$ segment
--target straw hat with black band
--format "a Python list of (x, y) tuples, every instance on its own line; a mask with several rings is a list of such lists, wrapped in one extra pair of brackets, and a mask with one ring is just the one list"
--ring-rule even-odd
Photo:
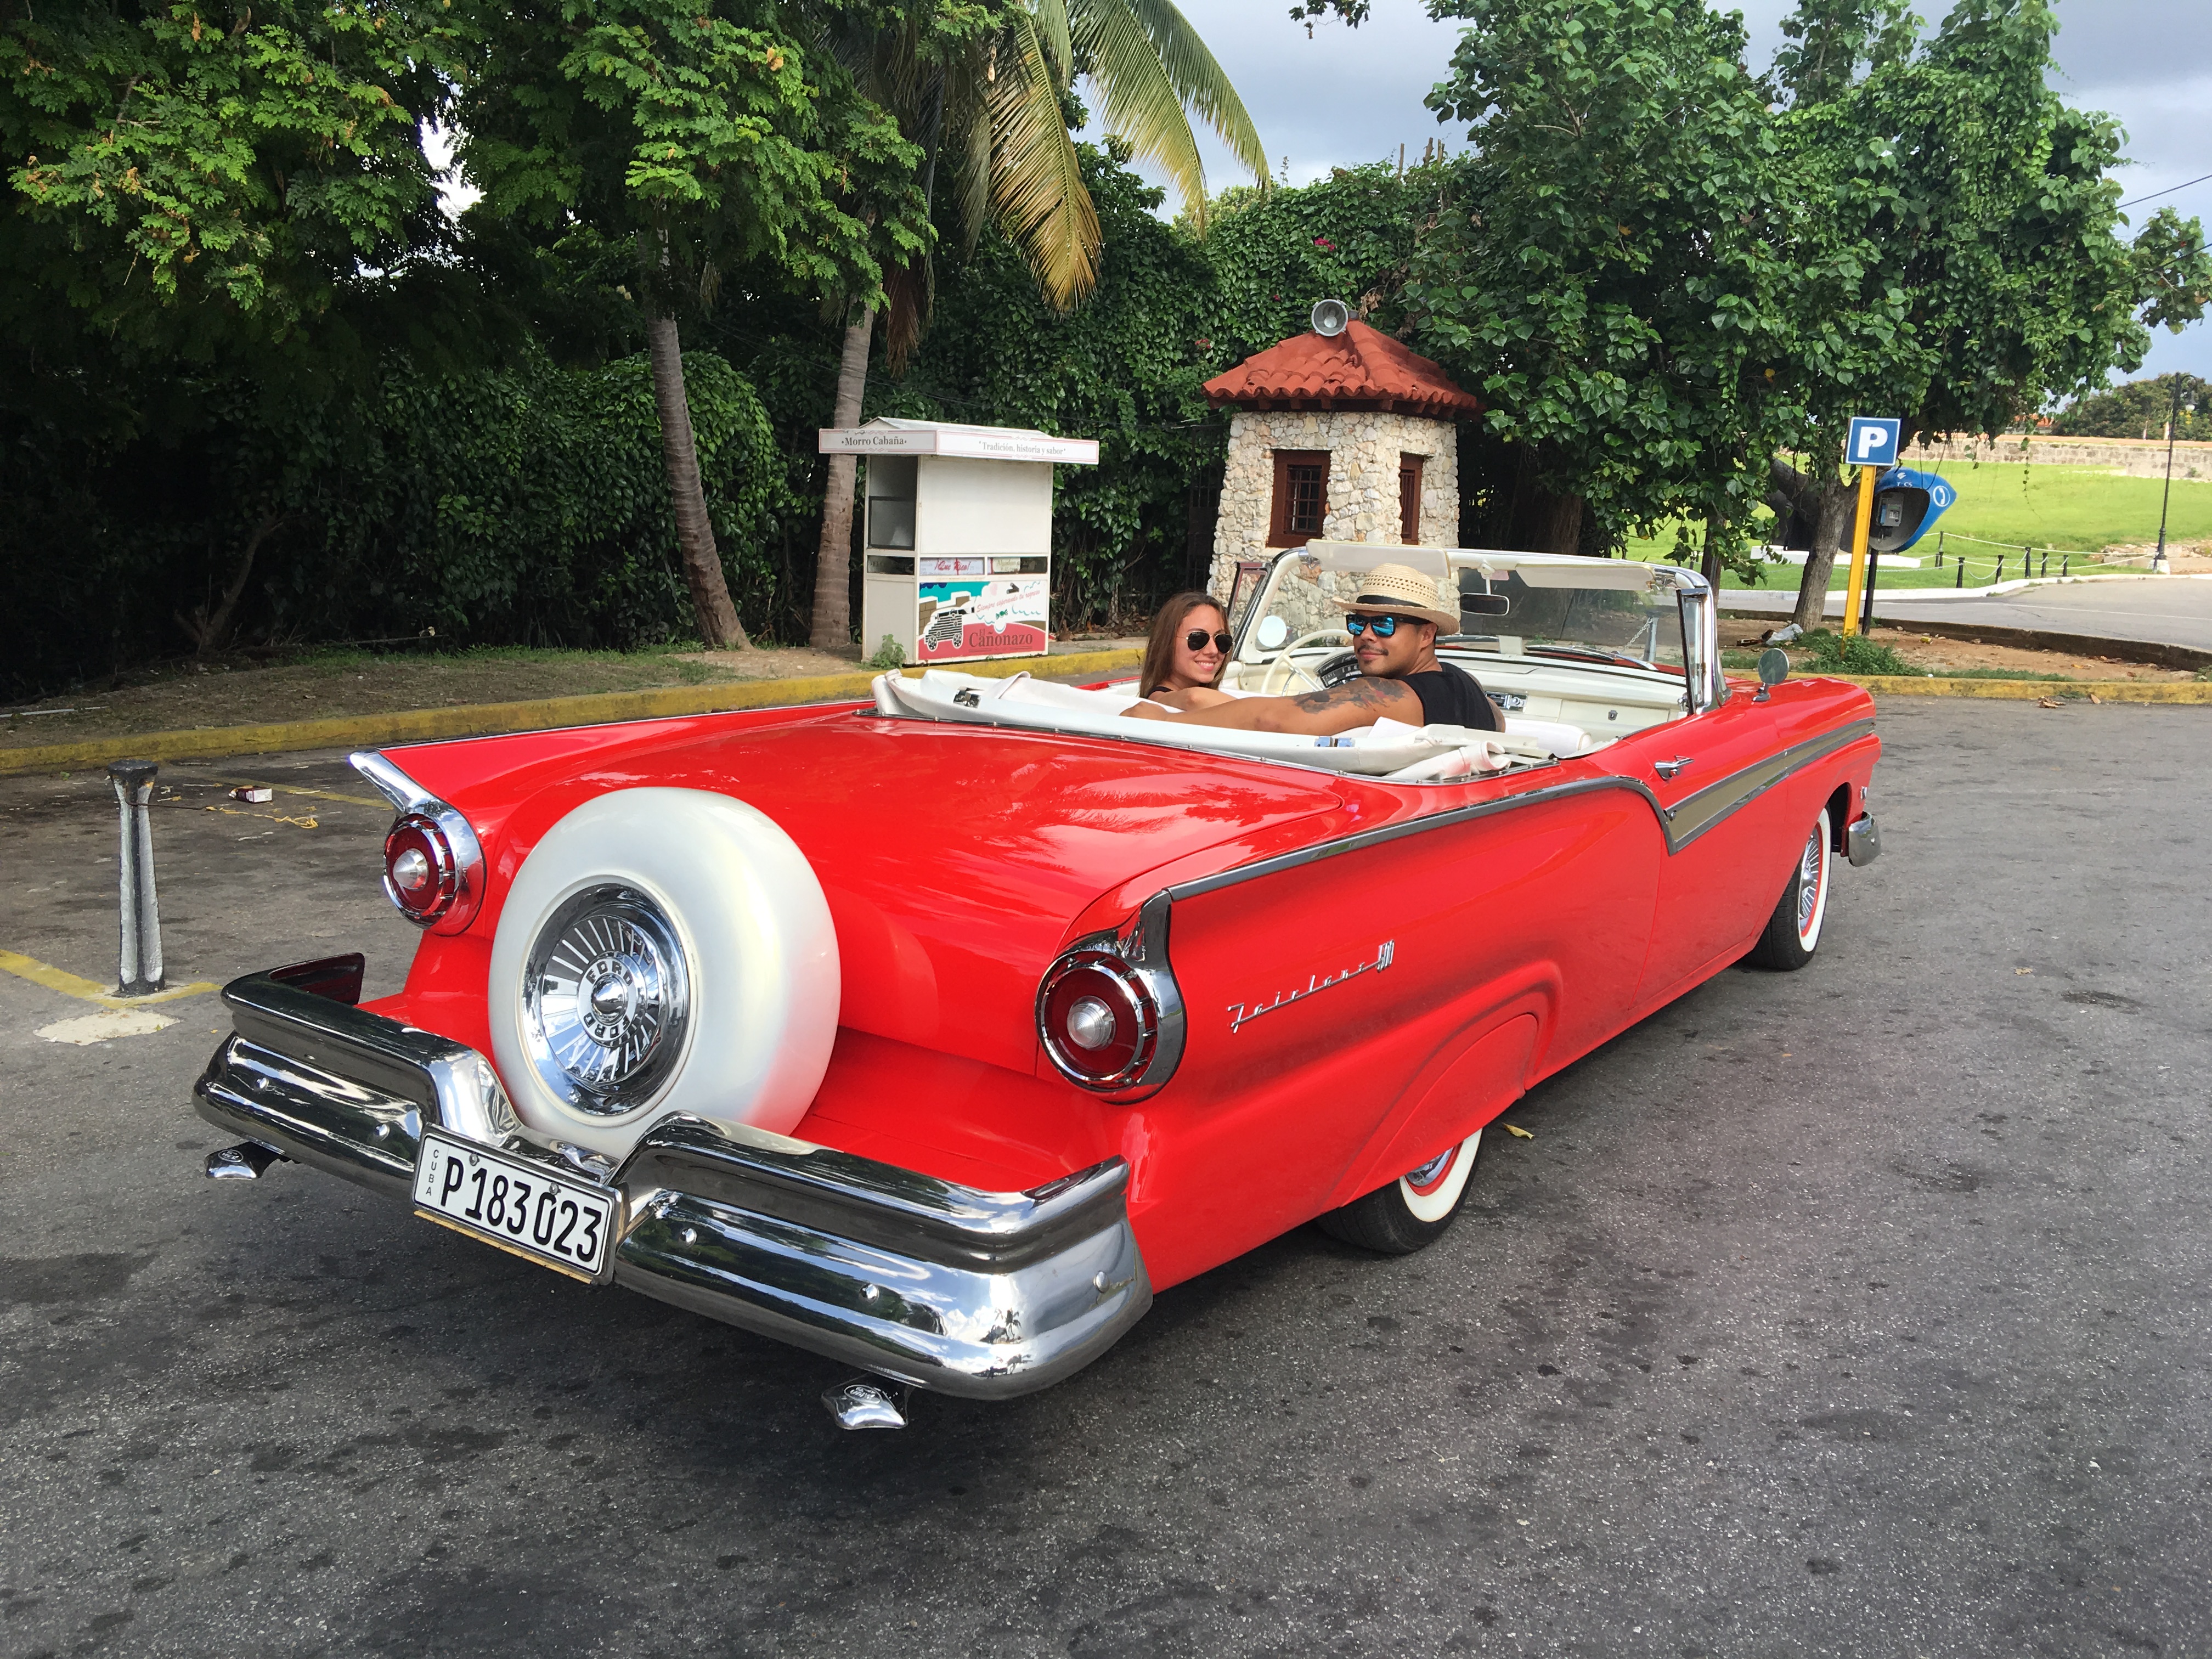
[(1333, 601), (1340, 610), (1348, 614), (1407, 616), (1435, 624), (1443, 635), (1457, 634), (1461, 625), (1459, 615), (1439, 608), (1437, 585), (1431, 578), (1405, 564), (1385, 563), (1361, 575), (1353, 599)]

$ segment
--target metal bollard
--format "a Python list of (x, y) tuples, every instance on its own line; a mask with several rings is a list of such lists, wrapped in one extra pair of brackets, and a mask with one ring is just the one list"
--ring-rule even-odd
[(120, 914), (118, 996), (149, 995), (163, 988), (164, 975), (152, 854), (149, 803), (158, 763), (143, 759), (112, 762), (107, 769), (120, 809), (118, 884)]
[(2070, 554), (2062, 556), (2062, 576), (2070, 574)]
[(2006, 556), (2001, 555), (1997, 562), (1992, 581), (1992, 586), (2002, 583)]
[(1963, 585), (1966, 566), (1963, 557), (1960, 561), (1954, 562), (1955, 568), (1954, 587), (1962, 588)]

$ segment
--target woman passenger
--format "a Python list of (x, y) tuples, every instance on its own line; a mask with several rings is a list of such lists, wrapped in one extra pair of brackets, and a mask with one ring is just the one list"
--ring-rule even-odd
[(1191, 591), (1176, 594), (1161, 607), (1152, 629), (1139, 679), (1142, 696), (1184, 710), (1230, 702), (1229, 694), (1216, 688), (1227, 661), (1231, 641), (1224, 611), (1217, 602), (1203, 592)]

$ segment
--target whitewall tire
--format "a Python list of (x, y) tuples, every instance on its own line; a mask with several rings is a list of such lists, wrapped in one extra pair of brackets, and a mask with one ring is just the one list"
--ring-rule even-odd
[(1334, 1238), (1379, 1254), (1404, 1255), (1423, 1249), (1445, 1233), (1462, 1206), (1480, 1151), (1484, 1133), (1480, 1130), (1411, 1172), (1349, 1204), (1318, 1218), (1318, 1225)]
[(1808, 833), (1770, 921), (1747, 958), (1754, 965), (1780, 971), (1795, 971), (1811, 961), (1818, 948), (1823, 930), (1836, 857), (1831, 811), (1824, 806)]
[(704, 791), (642, 788), (611, 792), (577, 807), (540, 839), (507, 891), (495, 938), (488, 987), (493, 1054), (519, 1115), (536, 1132), (620, 1158), (653, 1122), (677, 1112), (786, 1133), (805, 1115), (826, 1069), (838, 1022), (841, 973), (834, 928), (818, 881), (799, 848), (766, 816), (741, 802)]

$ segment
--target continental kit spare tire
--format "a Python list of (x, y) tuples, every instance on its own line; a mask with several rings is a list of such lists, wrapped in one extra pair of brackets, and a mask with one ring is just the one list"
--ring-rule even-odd
[(770, 818), (744, 803), (705, 791), (641, 787), (609, 793), (582, 805), (556, 823), (529, 854), (507, 896), (495, 934), (489, 972), (489, 1009), (494, 1056), (519, 1115), (533, 1130), (619, 1159), (653, 1122), (676, 1112), (785, 1133), (805, 1114), (826, 1069), (838, 1022), (841, 975), (834, 927), (819, 884), (801, 851)]

